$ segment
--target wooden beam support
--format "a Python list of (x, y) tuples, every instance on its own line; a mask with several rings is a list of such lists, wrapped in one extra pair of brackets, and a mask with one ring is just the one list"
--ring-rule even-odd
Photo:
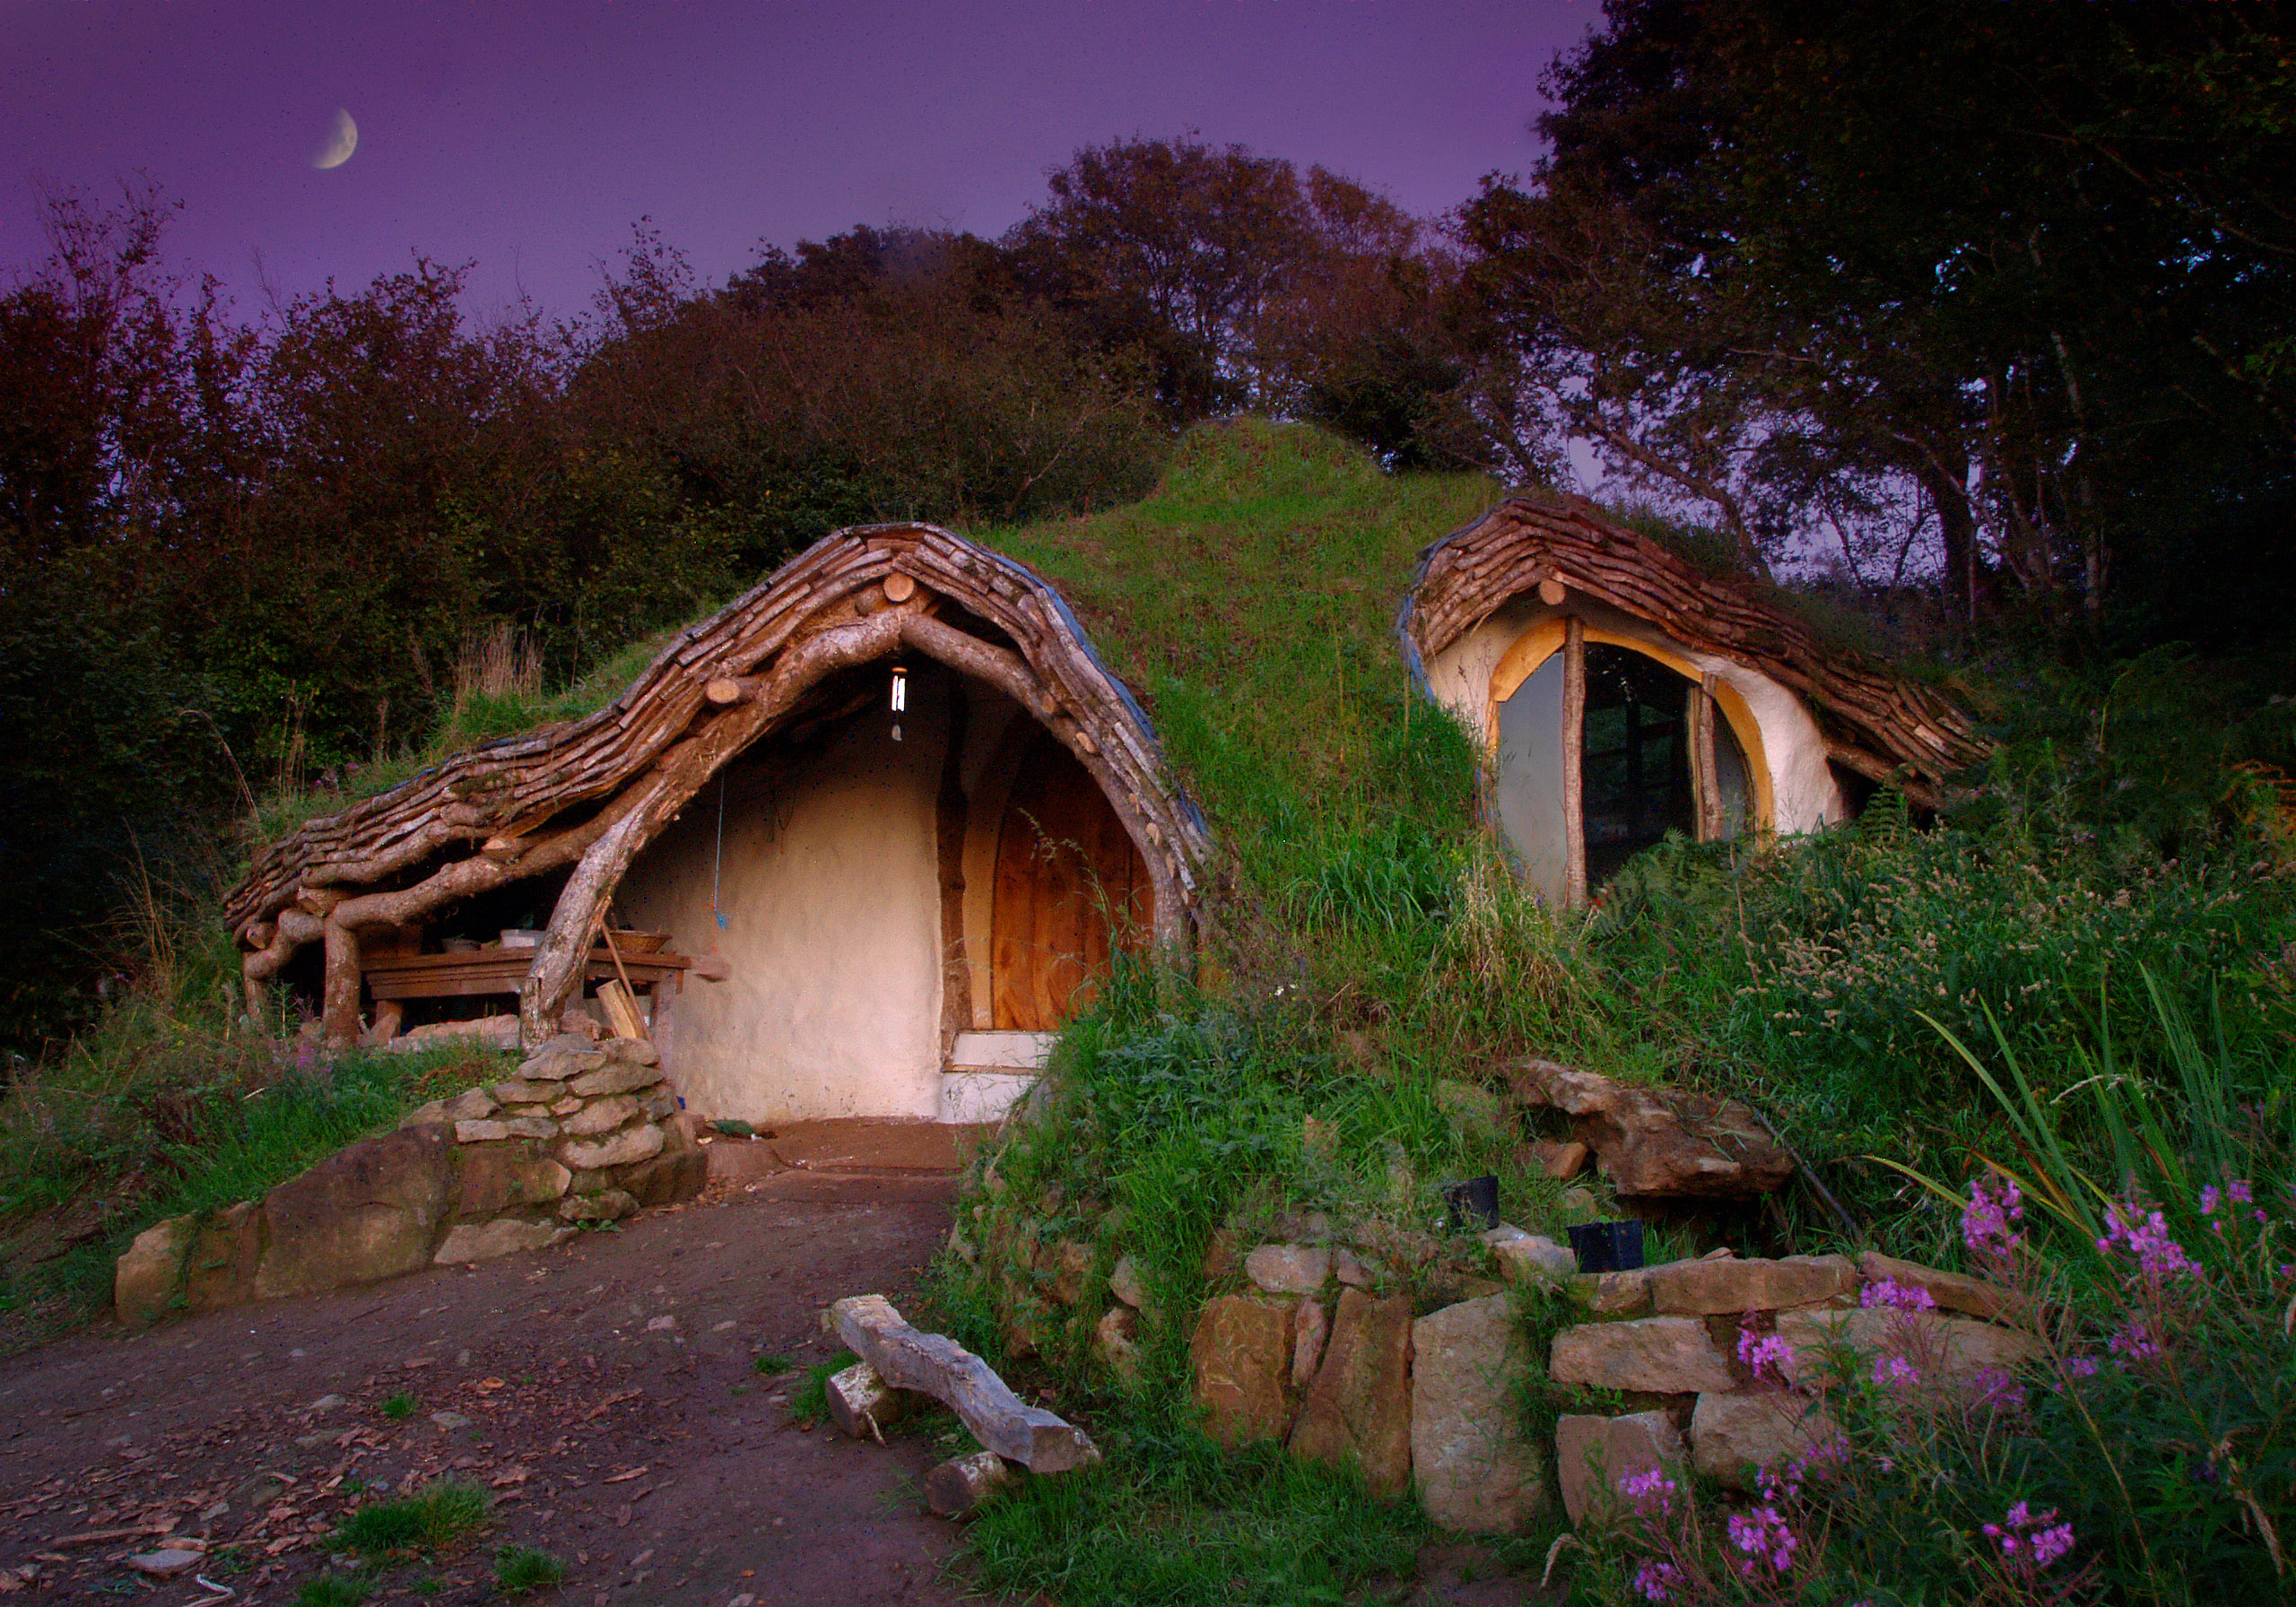
[(1561, 760), (1565, 847), (1565, 908), (1585, 908), (1588, 892), (1583, 792), (1584, 721), (1587, 699), (1587, 675), (1583, 621), (1574, 615), (1565, 621)]
[(1709, 673), (1689, 694), (1691, 722), (1691, 757), (1695, 812), (1696, 840), (1702, 842), (1721, 841), (1726, 826), (1717, 762), (1717, 708), (1713, 694), (1716, 678)]
[(929, 1394), (951, 1407), (984, 1447), (1039, 1474), (1058, 1473), (1096, 1462), (1100, 1458), (1090, 1438), (1055, 1414), (1023, 1403), (986, 1362), (944, 1335), (924, 1333), (909, 1325), (882, 1294), (841, 1299), (831, 1307), (831, 1323), (840, 1341), (892, 1386)]

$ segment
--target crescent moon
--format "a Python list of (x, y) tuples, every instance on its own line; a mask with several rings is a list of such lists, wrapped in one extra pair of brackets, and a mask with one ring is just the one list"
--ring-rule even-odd
[(311, 158), (311, 164), (315, 169), (324, 170), (337, 168), (349, 160), (356, 150), (359, 136), (357, 126), (346, 109), (337, 109), (331, 134)]

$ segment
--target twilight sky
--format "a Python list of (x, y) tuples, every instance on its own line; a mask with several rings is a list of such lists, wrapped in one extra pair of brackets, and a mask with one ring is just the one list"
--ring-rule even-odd
[[(1043, 195), (1043, 174), (1083, 143), (1184, 132), (1351, 173), (1422, 214), (1465, 199), (1481, 173), (1528, 167), (1536, 79), (1552, 55), (1600, 21), (1599, 0), (0, 0), (0, 274), (42, 255), (35, 201), (40, 184), (105, 189), (141, 169), (186, 204), (170, 235), (171, 257), (218, 274), (243, 304), (265, 284), (290, 295), (335, 280), (349, 291), (423, 254), (448, 263), (474, 260), (471, 302), (494, 308), (523, 290), (552, 310), (577, 310), (643, 213), (713, 282), (752, 261), (758, 245), (822, 237), (857, 223), (916, 222), (998, 234)], [(341, 106), (358, 124), (356, 153), (331, 171), (312, 167)]]

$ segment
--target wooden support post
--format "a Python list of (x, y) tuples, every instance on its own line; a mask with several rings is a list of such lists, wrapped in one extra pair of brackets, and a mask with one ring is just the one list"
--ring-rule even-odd
[(1011, 1466), (993, 1452), (982, 1451), (937, 1464), (926, 1476), (926, 1490), (928, 1507), (938, 1516), (953, 1518), (969, 1515), (991, 1496), (1013, 1488), (1019, 1478)]
[(907, 1415), (916, 1398), (887, 1384), (866, 1361), (859, 1361), (831, 1377), (824, 1384), (824, 1398), (830, 1418), (840, 1431), (856, 1439), (873, 1438), (883, 1444), (882, 1428)]
[(355, 1045), (361, 1037), (360, 1006), (362, 980), (360, 943), (356, 928), (332, 916), (323, 922), (324, 969), (321, 1022), (327, 1043), (343, 1048)]
[(840, 1299), (831, 1308), (831, 1325), (845, 1346), (871, 1364), (881, 1377), (897, 1387), (928, 1394), (950, 1406), (983, 1446), (1041, 1475), (1064, 1472), (1100, 1460), (1091, 1438), (1054, 1413), (1024, 1404), (986, 1362), (945, 1336), (924, 1333), (908, 1325), (895, 1308), (879, 1294)]
[(1574, 614), (1565, 620), (1561, 769), (1564, 797), (1565, 873), (1565, 908), (1582, 908), (1587, 904), (1587, 878), (1583, 791), (1584, 721), (1587, 700), (1587, 677), (1583, 621)]
[(1709, 673), (1690, 693), (1691, 725), (1691, 760), (1695, 804), (1696, 840), (1702, 842), (1720, 841), (1725, 832), (1726, 821), (1716, 760), (1718, 708), (1712, 694), (1716, 678)]

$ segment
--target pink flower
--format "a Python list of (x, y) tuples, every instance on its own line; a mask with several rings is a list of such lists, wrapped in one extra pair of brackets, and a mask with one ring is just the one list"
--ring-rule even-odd
[(1920, 1373), (1907, 1359), (1900, 1356), (1875, 1357), (1870, 1377), (1874, 1384), (1897, 1388), (1907, 1386), (1919, 1382)]
[(1765, 1565), (1774, 1576), (1783, 1576), (1790, 1568), (1798, 1542), (1783, 1516), (1773, 1506), (1763, 1506), (1747, 1514), (1731, 1516), (1727, 1524), (1732, 1545), (1746, 1558), (1738, 1565), (1744, 1577), (1754, 1579)]
[(2057, 1514), (2054, 1507), (2037, 1516), (2031, 1513), (2028, 1502), (2019, 1501), (2010, 1507), (2002, 1524), (1986, 1524), (1982, 1532), (1996, 1542), (2003, 1556), (2011, 1561), (2016, 1572), (2031, 1576), (2053, 1564), (2072, 1550), (2074, 1533), (2070, 1523), (2055, 1523)]
[(2022, 1196), (2015, 1182), (1982, 1176), (1970, 1182), (1970, 1199), (1962, 1209), (1961, 1224), (1965, 1245), (1974, 1253), (1994, 1257), (2007, 1256), (2022, 1241), (2022, 1234), (2010, 1225), (2022, 1219)]
[(1632, 1580), (1632, 1588), (1648, 1602), (1661, 1603), (1670, 1601), (1674, 1591), (1681, 1585), (1683, 1577), (1680, 1568), (1672, 1563), (1653, 1560), (1642, 1562)]
[(1918, 1286), (1905, 1286), (1885, 1278), (1866, 1286), (1860, 1296), (1861, 1308), (1884, 1307), (1908, 1311), (1935, 1310), (1936, 1302), (1928, 1290)]
[(1758, 1335), (1750, 1329), (1742, 1328), (1737, 1340), (1737, 1353), (1740, 1360), (1759, 1378), (1767, 1370), (1782, 1379), (1784, 1367), (1793, 1359), (1793, 1349), (1788, 1342), (1778, 1334)]
[(2116, 1363), (2125, 1370), (2131, 1363), (2157, 1357), (2161, 1352), (2161, 1345), (2142, 1316), (2132, 1316), (2122, 1329), (2108, 1338), (2108, 1349), (2118, 1359)]
[(2108, 1234), (2095, 1242), (2100, 1252), (2110, 1253), (2118, 1247), (2137, 1258), (2141, 1270), (2149, 1277), (2186, 1276), (2198, 1273), (2198, 1267), (2170, 1235), (2162, 1212), (2157, 1210), (2145, 1214), (2135, 1205), (2117, 1201), (2107, 1207)]
[(1657, 1467), (1622, 1474), (1616, 1482), (1619, 1490), (1635, 1503), (1639, 1511), (1654, 1499), (1657, 1510), (1665, 1512), (1677, 1488), (1674, 1482)]

